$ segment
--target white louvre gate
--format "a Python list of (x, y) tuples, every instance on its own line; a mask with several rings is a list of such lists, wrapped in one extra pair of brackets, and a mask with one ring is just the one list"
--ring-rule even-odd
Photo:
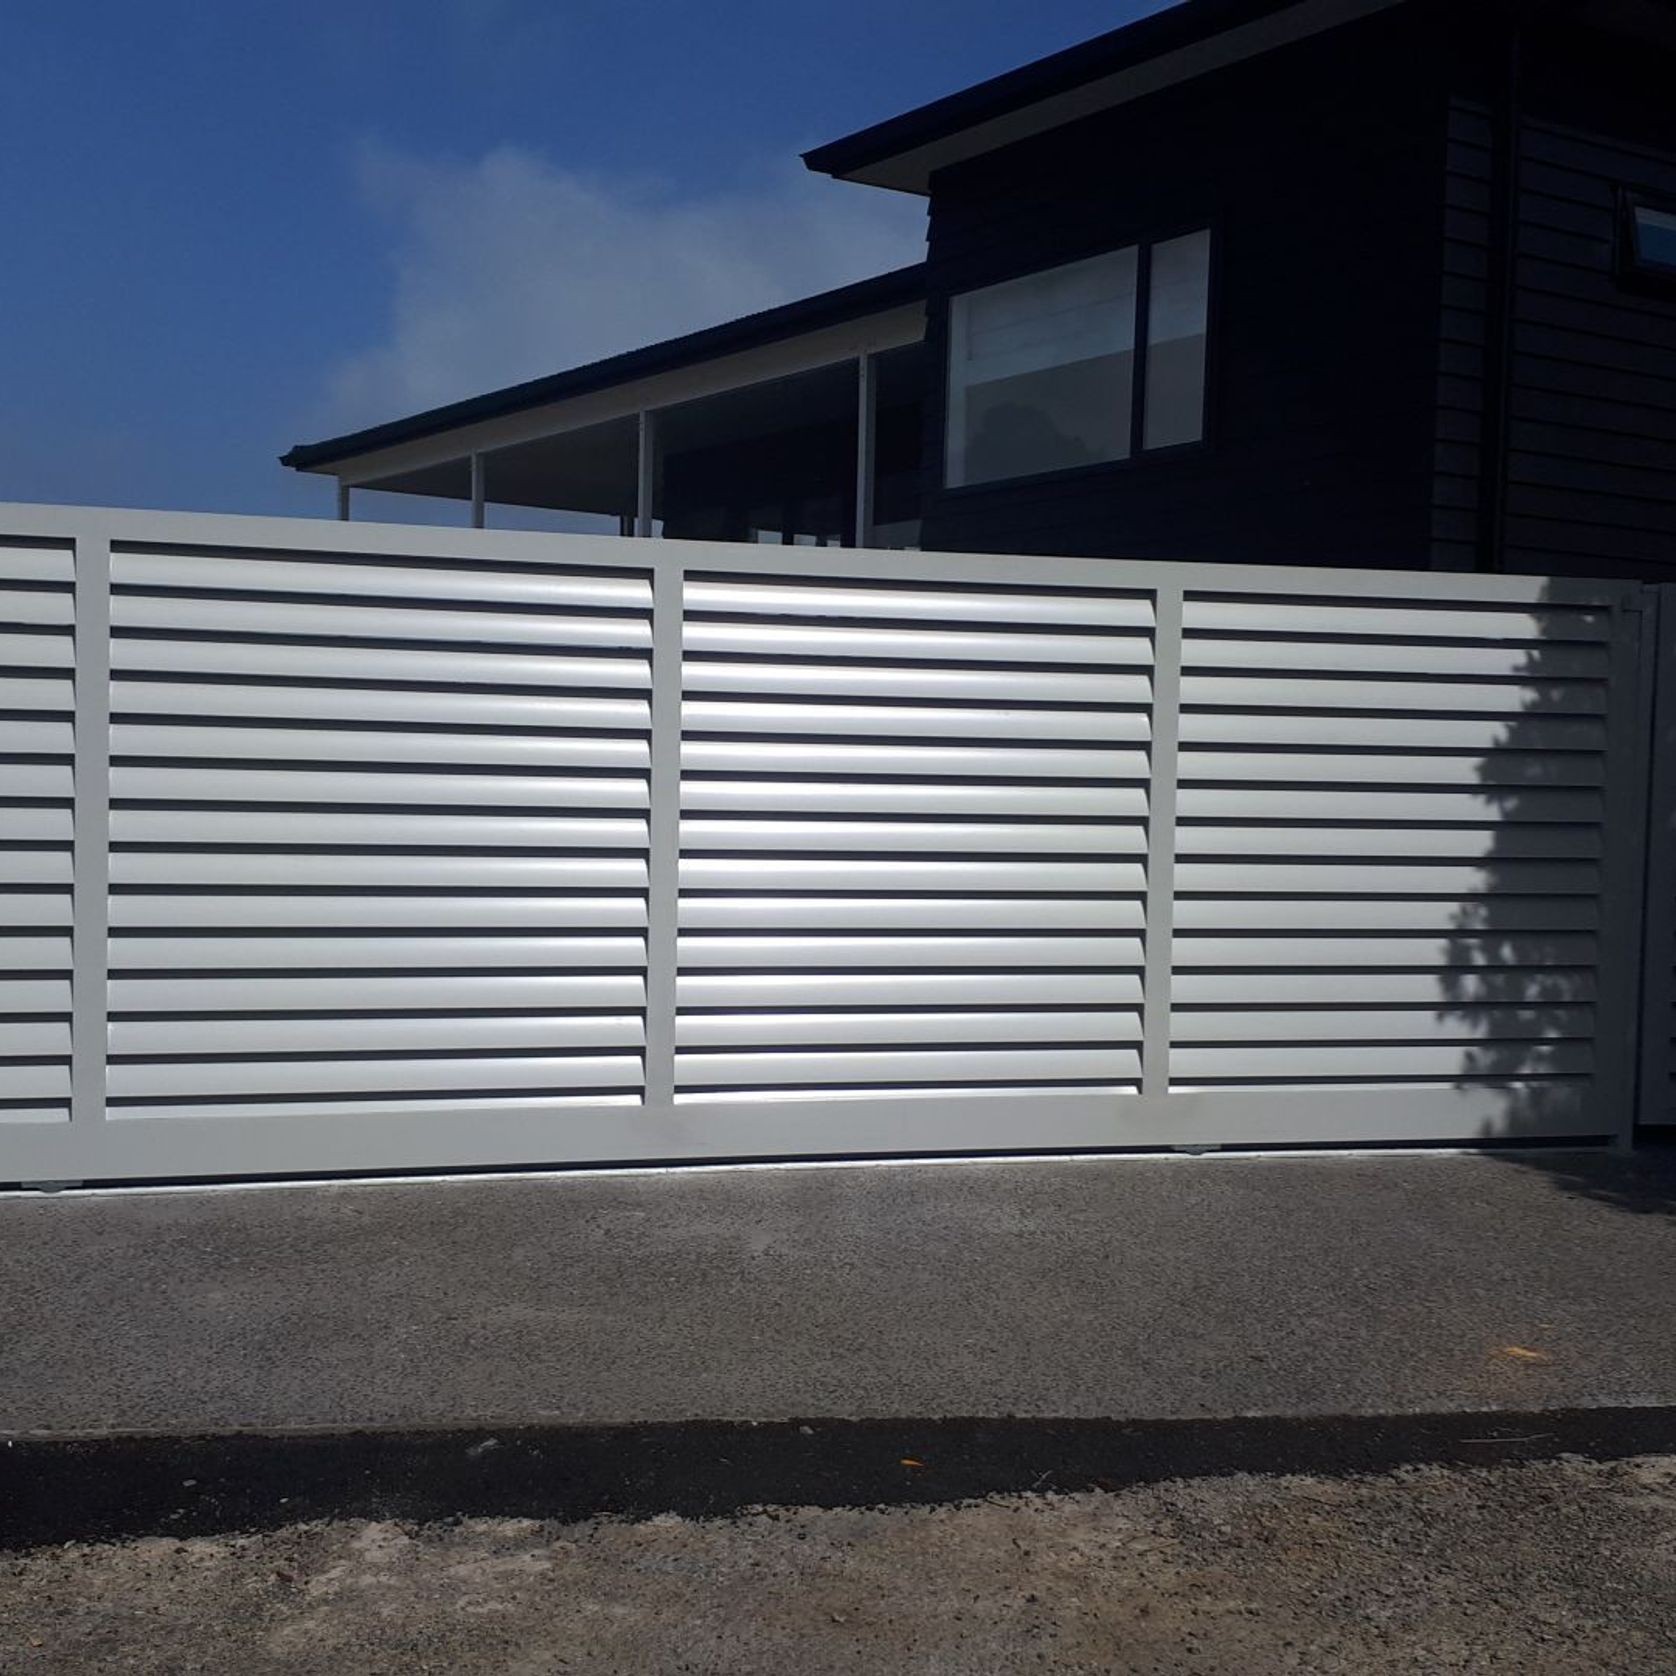
[(117, 1179), (614, 1160), (1615, 1135), (1632, 1119), (1644, 749), (1638, 587), (1515, 579), (845, 552), (173, 515), (0, 508), (4, 641), (0, 867), (0, 1180)]

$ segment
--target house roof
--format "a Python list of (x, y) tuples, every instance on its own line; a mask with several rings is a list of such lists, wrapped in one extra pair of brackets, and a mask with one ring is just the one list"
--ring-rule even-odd
[(281, 464), (299, 470), (318, 470), (378, 450), (558, 402), (799, 336), (923, 300), (926, 294), (925, 265), (921, 263), (601, 360), (336, 437), (294, 446), (281, 457)]
[(1034, 134), (1400, 3), (1396, 0), (1181, 0), (1163, 11), (856, 132), (803, 154), (813, 172), (924, 195), (933, 170)]

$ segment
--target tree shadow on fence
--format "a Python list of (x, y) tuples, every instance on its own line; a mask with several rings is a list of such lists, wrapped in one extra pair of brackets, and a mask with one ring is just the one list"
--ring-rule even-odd
[[(1639, 962), (1639, 948), (1607, 947), (1594, 916), (1606, 842), (1639, 843), (1640, 836), (1608, 832), (1600, 800), (1606, 760), (1606, 721), (1597, 708), (1606, 683), (1588, 668), (1593, 654), (1586, 636), (1609, 625), (1609, 612), (1571, 607), (1551, 582), (1535, 612), (1540, 627), (1517, 678), (1527, 689), (1524, 708), (1510, 718), (1477, 764), (1480, 792), (1496, 821), (1483, 857), (1480, 893), (1462, 900), (1453, 913), (1438, 1016), (1472, 1033), (1463, 1050), (1456, 1084), (1464, 1089), (1492, 1085), (1504, 1091), (1505, 1109), (1481, 1131), (1486, 1141), (1598, 1134), (1603, 1114), (1591, 1104), (1600, 1061), (1593, 1040), (1604, 962)], [(1555, 1148), (1496, 1153), (1511, 1165), (1543, 1171), (1559, 1189), (1638, 1213), (1676, 1214), (1676, 1150), (1649, 1146), (1633, 1156)], [(1672, 810), (1660, 809), (1657, 828), (1676, 844)]]

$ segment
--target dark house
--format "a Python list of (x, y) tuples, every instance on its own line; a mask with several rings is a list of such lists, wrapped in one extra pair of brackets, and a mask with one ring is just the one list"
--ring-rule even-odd
[(1676, 10), (1646, 0), (1186, 0), (1170, 10), (821, 147), (805, 158), (812, 170), (928, 199), (924, 264), (609, 360), (289, 452), (285, 463), (353, 485), (461, 498), (481, 522), (492, 504), (558, 507), (615, 516), (626, 533), (1027, 553), (1664, 576), (1676, 575)]

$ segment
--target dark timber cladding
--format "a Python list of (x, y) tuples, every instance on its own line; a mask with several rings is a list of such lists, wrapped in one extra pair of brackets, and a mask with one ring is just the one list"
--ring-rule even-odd
[[(945, 549), (1411, 567), (1428, 563), (1442, 207), (1439, 192), (1447, 98), (1431, 8), (1404, 6), (942, 171), (932, 181), (928, 271), (930, 364), (944, 364), (951, 295), (1129, 243), (1213, 229), (1211, 349), (1206, 444), (1048, 476), (930, 494), (925, 545)], [(929, 390), (926, 458), (932, 483), (941, 480), (946, 392)]]
[(1622, 278), (1614, 269), (1622, 193), (1638, 193), (1676, 206), (1676, 54), (1657, 54), (1584, 30), (1531, 29), (1524, 47), (1516, 197), (1518, 220), (1508, 393), (1505, 567), (1526, 572), (1574, 571), (1584, 564), (1594, 573), (1676, 577), (1676, 288)]

